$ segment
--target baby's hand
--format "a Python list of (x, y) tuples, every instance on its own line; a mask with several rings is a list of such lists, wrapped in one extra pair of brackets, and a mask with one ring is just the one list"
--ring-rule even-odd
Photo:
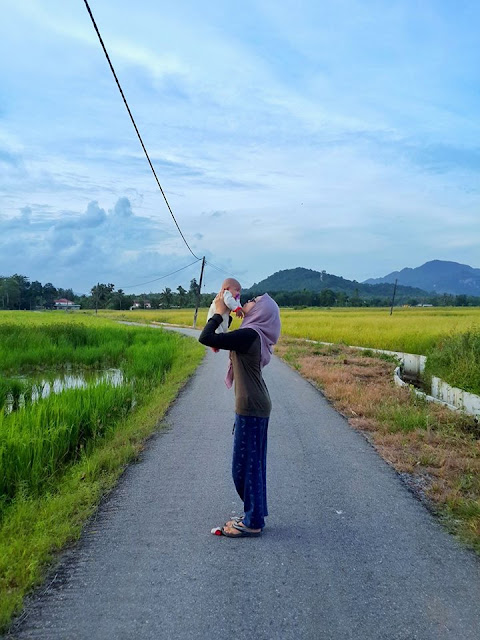
[(240, 318), (243, 318), (245, 314), (244, 313), (243, 309), (240, 308), (236, 310), (236, 316)]

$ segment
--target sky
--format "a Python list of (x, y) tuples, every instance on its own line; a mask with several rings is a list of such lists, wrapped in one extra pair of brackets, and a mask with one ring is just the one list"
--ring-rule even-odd
[[(301, 266), (361, 281), (434, 259), (451, 260), (480, 267), (480, 47), (480, 3), (476, 0), (261, 0), (227, 1), (89, 0), (91, 8), (165, 194), (193, 254), (206, 257), (204, 292), (217, 291), (224, 276), (236, 276), (245, 288), (279, 270)], [(0, 276), (17, 273), (80, 293), (89, 291), (96, 282), (110, 282), (130, 294), (187, 286), (201, 271), (176, 229), (140, 145), (82, 0), (2, 0), (0, 43)], [(157, 279), (186, 266), (173, 276)]]

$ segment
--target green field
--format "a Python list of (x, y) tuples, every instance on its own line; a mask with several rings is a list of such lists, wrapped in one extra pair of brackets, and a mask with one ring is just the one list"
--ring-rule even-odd
[[(389, 308), (333, 308), (329, 309), (313, 308), (298, 310), (287, 308), (281, 308), (282, 334), (291, 337), (304, 338), (321, 341), (424, 354), (441, 338), (452, 333), (457, 333), (469, 330), (475, 325), (480, 326), (480, 308), (440, 307), (418, 308), (394, 308), (393, 316), (389, 316)], [(160, 310), (123, 312), (100, 312), (110, 317), (117, 317), (144, 322), (162, 322), (192, 326), (193, 309)], [(207, 309), (199, 309), (197, 327), (202, 327), (206, 321)], [(233, 327), (240, 325), (235, 318)]]
[[(480, 308), (439, 307), (417, 308), (403, 307), (395, 309), (391, 316), (388, 308), (333, 308), (329, 309), (311, 308), (298, 310), (289, 308), (281, 308), (282, 336), (289, 337), (414, 353), (427, 355), (429, 359), (427, 375), (436, 375), (453, 385), (475, 393), (480, 394), (480, 328)], [(140, 322), (162, 322), (192, 326), (193, 311), (189, 309), (173, 309), (127, 312), (102, 312), (111, 317), (120, 317), (134, 319)], [(208, 309), (199, 309), (197, 325), (200, 329), (204, 325)], [(240, 321), (235, 317), (231, 328), (240, 327)]]
[[(139, 453), (147, 436), (153, 431), (184, 381), (195, 369), (204, 353), (204, 348), (197, 342), (175, 333), (147, 327), (125, 326), (104, 318), (77, 314), (17, 312), (0, 313), (0, 630), (6, 626), (12, 614), (20, 608), (24, 594), (41, 579), (52, 554), (78, 535), (85, 520), (91, 514), (102, 495), (112, 486), (126, 464)], [(73, 375), (85, 381), (84, 388), (52, 387), (45, 398), (37, 389), (38, 379), (71, 379)], [(105, 369), (122, 372), (116, 379), (102, 377)]]

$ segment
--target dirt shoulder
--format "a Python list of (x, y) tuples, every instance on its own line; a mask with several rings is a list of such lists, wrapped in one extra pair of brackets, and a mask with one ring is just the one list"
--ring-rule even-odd
[(282, 338), (276, 349), (276, 354), (316, 385), (332, 403), (348, 420), (352, 427), (362, 432), (384, 459), (395, 468), (411, 491), (439, 516), (447, 527), (480, 554), (480, 426), (474, 418), (425, 401), (406, 389), (396, 387), (393, 383), (394, 360), (368, 351), (361, 352), (339, 345), (329, 346), (309, 343), (296, 339)]

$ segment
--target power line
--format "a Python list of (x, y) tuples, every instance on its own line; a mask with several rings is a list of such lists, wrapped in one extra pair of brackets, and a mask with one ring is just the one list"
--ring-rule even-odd
[(220, 268), (208, 261), (206, 261), (206, 264), (217, 271), (223, 274), (227, 275), (231, 275), (231, 274)]
[(133, 288), (137, 287), (152, 283), (165, 278), (167, 277), (175, 274), (195, 264), (201, 260), (201, 258), (196, 260), (188, 265), (170, 273), (161, 276), (157, 278), (143, 283), (138, 283), (140, 284), (126, 286), (120, 288), (123, 289)]
[(179, 226), (164, 192), (156, 173), (147, 151), (132, 114), (124, 94), (117, 76), (109, 56), (91, 10), (87, 0), (84, 0), (85, 5), (89, 14), (94, 27), (115, 80), (137, 135), (149, 164), (158, 186), (167, 206), (167, 207), (184, 242), (190, 252), (197, 260), (201, 260), (192, 250), (186, 240)]

